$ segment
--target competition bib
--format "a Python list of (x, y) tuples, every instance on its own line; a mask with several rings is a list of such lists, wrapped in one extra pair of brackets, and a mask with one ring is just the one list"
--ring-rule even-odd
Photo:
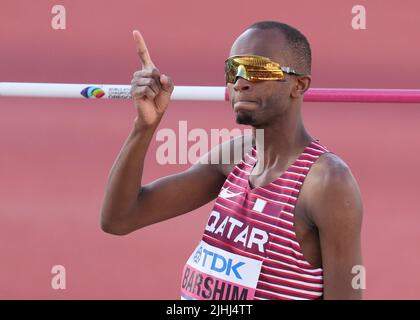
[(203, 241), (201, 241), (188, 260), (183, 270), (181, 284), (181, 299), (220, 300), (252, 300), (254, 296), (261, 268), (262, 261), (235, 254), (210, 245)]

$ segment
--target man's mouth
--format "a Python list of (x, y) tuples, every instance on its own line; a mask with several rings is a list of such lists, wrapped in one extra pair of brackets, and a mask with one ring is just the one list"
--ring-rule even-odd
[(254, 110), (257, 106), (257, 105), (256, 101), (244, 100), (239, 100), (234, 103), (233, 108), (236, 113), (236, 111), (245, 110)]

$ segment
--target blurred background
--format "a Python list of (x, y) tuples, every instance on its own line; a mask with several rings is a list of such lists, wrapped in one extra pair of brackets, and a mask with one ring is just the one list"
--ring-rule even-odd
[[(142, 32), (154, 61), (160, 70), (172, 77), (176, 85), (224, 85), (223, 63), (235, 38), (249, 25), (259, 20), (276, 20), (292, 25), (306, 35), (312, 47), (313, 58), (312, 87), (379, 88), (418, 88), (420, 76), (418, 31), (420, 27), (420, 3), (415, 0), (362, 1), (304, 0), (298, 1), (166, 1), (140, 0), (100, 1), (63, 0), (59, 1), (0, 0), (0, 81), (128, 84), (139, 65), (132, 38), (132, 29), (138, 29)], [(0, 98), (0, 299), (179, 299), (181, 270), (201, 236), (213, 203), (177, 218), (151, 226), (123, 237), (108, 235), (101, 231), (99, 221), (100, 209), (109, 171), (132, 126), (135, 110), (131, 102), (81, 99)], [(364, 203), (363, 244), (364, 263), (367, 273), (364, 297), (368, 299), (420, 299), (420, 258), (418, 248), (420, 242), (419, 165), (420, 161), (420, 104), (305, 103), (303, 109), (305, 123), (310, 133), (347, 162), (360, 185)], [(188, 129), (237, 128), (228, 102), (172, 102), (159, 128), (170, 128), (178, 132), (179, 121), (188, 121)], [(154, 153), (161, 142), (154, 140), (150, 148), (144, 174), (144, 183), (186, 169), (189, 165), (158, 165)], [(51, 27), (52, 7), (59, 4), (66, 8), (66, 30), (55, 30)], [(51, 286), (53, 265), (63, 265), (66, 270), (66, 290), (54, 290)], [(362, 4), (366, 9), (366, 30), (352, 29), (352, 7)]]

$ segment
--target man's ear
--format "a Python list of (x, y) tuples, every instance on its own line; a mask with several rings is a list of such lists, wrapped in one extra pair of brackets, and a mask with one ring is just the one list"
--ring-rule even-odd
[(309, 75), (305, 75), (303, 76), (295, 76), (295, 83), (292, 89), (291, 93), (291, 97), (294, 98), (303, 98), (304, 93), (309, 89), (311, 82), (311, 76)]

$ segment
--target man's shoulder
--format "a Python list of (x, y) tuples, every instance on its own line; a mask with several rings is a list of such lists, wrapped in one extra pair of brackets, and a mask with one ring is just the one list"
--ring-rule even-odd
[(316, 162), (312, 166), (305, 181), (306, 187), (305, 191), (306, 207), (312, 214), (319, 214), (324, 215), (335, 208), (339, 207), (344, 203), (354, 203), (356, 206), (361, 207), (361, 196), (358, 184), (348, 164), (340, 157), (336, 154), (331, 152), (327, 152), (322, 154)]
[(312, 166), (310, 172), (313, 178), (317, 179), (318, 183), (333, 183), (340, 180), (348, 178), (351, 176), (351, 171), (349, 165), (340, 157), (336, 154), (332, 152), (326, 152), (322, 154)]
[(326, 152), (321, 154), (311, 167), (305, 179), (301, 192), (303, 195), (305, 206), (308, 209), (318, 202), (318, 200), (323, 198), (329, 194), (332, 196), (340, 185), (345, 184), (354, 179), (349, 166), (343, 159), (333, 152)]

